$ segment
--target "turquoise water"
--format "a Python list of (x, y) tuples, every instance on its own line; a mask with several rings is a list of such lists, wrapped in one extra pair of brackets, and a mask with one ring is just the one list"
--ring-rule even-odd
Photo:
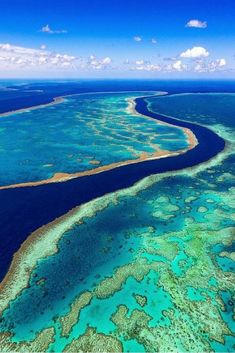
[(107, 165), (132, 159), (136, 159), (144, 153), (151, 154), (160, 150), (167, 150), (172, 151), (184, 149), (189, 145), (185, 135), (181, 129), (171, 126), (159, 124), (153, 119), (148, 119), (129, 111), (127, 99), (149, 93), (137, 93), (103, 94), (90, 94), (67, 97), (64, 102), (44, 107), (39, 109), (29, 110), (2, 117), (0, 121), (0, 163), (4, 171), (0, 177), (0, 185), (7, 185), (17, 183), (38, 181), (50, 178), (56, 173), (76, 173)]
[[(235, 288), (235, 266), (232, 256), (234, 252), (234, 208), (235, 204), (234, 175), (235, 156), (228, 147), (222, 159), (202, 167), (196, 171), (191, 170), (183, 171), (174, 175), (154, 176), (148, 178), (138, 186), (109, 195), (100, 200), (104, 207), (94, 212), (92, 217), (83, 217), (80, 223), (75, 224), (63, 234), (58, 244), (58, 252), (46, 258), (39, 260), (30, 277), (30, 284), (12, 301), (4, 312), (0, 324), (0, 331), (13, 333), (12, 341), (19, 343), (23, 341), (34, 340), (40, 331), (48, 327), (55, 327), (55, 341), (48, 344), (47, 351), (61, 351), (80, 336), (86, 337), (87, 326), (96, 328), (96, 332), (105, 334), (99, 338), (105, 341), (109, 336), (114, 337), (122, 343), (124, 351), (179, 351), (190, 352), (208, 351), (226, 352), (231, 351), (235, 343), (235, 330), (233, 317)], [(226, 101), (231, 110), (235, 105), (235, 95), (215, 95), (182, 95), (169, 97), (149, 98), (151, 109), (186, 120), (192, 115), (194, 121), (205, 124), (217, 129), (219, 124), (221, 135), (228, 139), (234, 132), (233, 115), (226, 106), (224, 112), (222, 101)], [(89, 304), (82, 309), (79, 316), (71, 326), (66, 337), (62, 335), (63, 325), (60, 318), (69, 314), (71, 305), (83, 292), (91, 292), (92, 299)], [(143, 306), (136, 299), (137, 294), (143, 299)], [(207, 107), (208, 99), (213, 111)], [(43, 278), (43, 285), (37, 284)]]

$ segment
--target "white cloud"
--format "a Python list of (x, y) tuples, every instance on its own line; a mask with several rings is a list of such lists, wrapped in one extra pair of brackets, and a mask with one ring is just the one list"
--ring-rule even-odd
[(158, 72), (171, 73), (175, 73), (177, 72), (182, 73), (186, 72), (207, 73), (218, 71), (222, 71), (226, 70), (226, 61), (224, 58), (213, 60), (208, 61), (208, 57), (200, 57), (195, 60), (185, 63), (183, 59), (175, 59), (171, 58), (171, 62), (168, 64), (161, 63), (159, 64), (151, 63), (150, 61), (142, 60), (136, 60), (130, 70), (141, 71)]
[[(161, 71), (161, 66), (157, 64), (155, 64), (147, 63), (142, 60), (138, 61), (135, 62), (140, 64), (136, 64), (136, 66), (132, 68), (132, 70), (145, 71)], [(142, 64), (139, 63), (142, 62)]]
[(188, 21), (186, 25), (186, 27), (201, 28), (206, 28), (207, 26), (207, 22), (205, 21), (201, 21), (197, 19), (193, 19), (189, 21)]
[(221, 70), (221, 68), (223, 69), (226, 65), (226, 61), (223, 57), (222, 59), (218, 59), (213, 61), (208, 64), (208, 69), (210, 72), (217, 71)]
[[(169, 58), (168, 63), (161, 62), (159, 63), (153, 63), (150, 61), (142, 59), (132, 60), (127, 59), (122, 65), (115, 67), (110, 56), (105, 56), (100, 58), (92, 54), (89, 58), (74, 56), (64, 53), (58, 53), (47, 50), (43, 43), (39, 49), (28, 48), (4, 43), (0, 45), (0, 67), (2, 72), (18, 72), (22, 71), (31, 72), (50, 72), (55, 71), (56, 73), (65, 71), (68, 72), (72, 70), (116, 70), (123, 70), (126, 65), (126, 70), (130, 70), (152, 72), (174, 72), (194, 72), (198, 73), (203, 72), (209, 73), (214, 71), (221, 72), (227, 70), (226, 58), (214, 59), (208, 59), (209, 53), (204, 47), (194, 47), (183, 52), (180, 56), (173, 58)], [(192, 58), (196, 60), (186, 60), (189, 58)]]
[(109, 65), (111, 62), (112, 61), (110, 57), (106, 57), (102, 60), (102, 64), (105, 65)]
[(41, 32), (51, 34), (60, 34), (67, 33), (67, 30), (52, 30), (48, 24), (44, 26), (43, 26), (40, 31)]
[(205, 48), (201, 47), (194, 47), (190, 49), (188, 49), (180, 54), (180, 57), (185, 58), (191, 58), (208, 57), (209, 55), (209, 53)]
[(134, 63), (136, 63), (136, 65), (144, 65), (145, 61), (144, 63), (144, 60), (138, 60)]
[(180, 72), (182, 71), (186, 71), (188, 70), (188, 66), (184, 64), (181, 60), (178, 60), (170, 64), (164, 66), (163, 69), (164, 71), (168, 72), (172, 72), (176, 71)]
[(138, 36), (135, 36), (133, 37), (134, 41), (138, 42), (142, 41), (142, 37)]
[(110, 57), (106, 57), (102, 59), (98, 59), (93, 55), (91, 55), (88, 59), (88, 64), (87, 62), (88, 67), (99, 70), (101, 69), (105, 69), (106, 68), (111, 64), (112, 60)]
[(200, 61), (195, 65), (194, 70), (196, 72), (201, 72), (199, 73), (208, 72), (212, 72), (224, 70), (226, 65), (226, 60), (223, 58), (219, 59), (218, 59), (208, 62)]
[(186, 65), (181, 62), (183, 61), (180, 60), (176, 61), (176, 62), (172, 64), (172, 68), (176, 70), (177, 71), (184, 71), (182, 70), (186, 69)]
[(195, 65), (194, 70), (196, 72), (205, 72), (206, 70), (206, 64), (203, 62), (199, 62)]
[(157, 42), (158, 41), (154, 38), (152, 38), (151, 42), (153, 43), (151, 44), (156, 44)]
[(171, 64), (166, 65), (162, 64), (154, 64), (148, 61), (141, 60), (137, 60), (136, 62), (135, 60), (135, 66), (131, 68), (131, 70), (146, 71), (153, 71), (160, 72), (158, 71), (165, 72), (173, 72), (177, 71), (179, 72), (188, 70), (188, 66), (181, 61), (183, 60), (176, 60), (176, 61), (171, 63)]
[(178, 59), (175, 57), (163, 57), (163, 61), (174, 61)]
[(223, 57), (222, 59), (217, 59), (218, 66), (221, 67), (226, 65), (226, 61)]
[(97, 69), (106, 69), (112, 63), (112, 59), (108, 56), (101, 59), (97, 59), (96, 56), (92, 55), (88, 59), (65, 54), (58, 53), (45, 50), (46, 47), (42, 44), (41, 49), (33, 49), (24, 47), (16, 46), (9, 44), (0, 44), (0, 66), (2, 70), (40, 70), (44, 68), (47, 69), (59, 70), (60, 69), (90, 69), (88, 68)]
[(43, 49), (34, 49), (16, 46), (9, 44), (0, 44), (0, 55), (1, 69), (17, 69), (21, 68), (28, 69), (43, 67), (54, 68), (74, 68), (75, 62), (78, 58), (74, 56), (47, 51)]
[(47, 25), (42, 27), (40, 31), (44, 33), (52, 33), (52, 31), (49, 26), (48, 23)]

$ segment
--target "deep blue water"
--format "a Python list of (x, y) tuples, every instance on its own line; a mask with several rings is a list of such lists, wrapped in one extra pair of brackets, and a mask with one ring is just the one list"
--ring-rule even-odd
[[(58, 81), (31, 81), (27, 82), (20, 80), (16, 81), (6, 80), (0, 83), (0, 113), (13, 110), (30, 107), (34, 105), (42, 104), (51, 102), (53, 98), (62, 95), (77, 93), (102, 91), (106, 92), (111, 91), (131, 90), (135, 91), (139, 90), (141, 91), (162, 90), (171, 93), (194, 92), (235, 92), (235, 81), (209, 80), (211, 81), (169, 80), (94, 80), (69, 81), (65, 82), (60, 80)], [(1, 90), (1, 84), (15, 90), (5, 91)]]
[[(41, 226), (64, 214), (74, 207), (110, 192), (130, 186), (146, 176), (167, 171), (176, 170), (195, 165), (209, 159), (224, 149), (224, 141), (209, 129), (187, 122), (176, 121), (172, 118), (167, 118), (148, 111), (146, 103), (143, 99), (137, 99), (137, 110), (142, 113), (158, 119), (191, 129), (197, 137), (199, 144), (196, 148), (182, 155), (173, 157), (126, 166), (99, 174), (72, 180), (63, 183), (51, 184), (35, 187), (29, 187), (4, 190), (0, 191), (0, 224), (1, 228), (0, 239), (1, 256), (0, 261), (0, 280), (4, 277), (14, 254), (29, 234)], [(134, 90), (162, 90), (170, 93), (193, 92), (235, 92), (235, 81), (229, 81), (143, 81), (139, 80), (133, 81), (103, 81), (88, 81), (60, 83), (35, 82), (18, 86), (18, 91), (4, 91), (5, 98), (0, 95), (0, 113), (39, 104), (50, 102), (54, 97), (62, 95), (83, 92)], [(10, 86), (15, 87), (13, 82), (7, 82)], [(34, 92), (31, 90), (43, 90)]]

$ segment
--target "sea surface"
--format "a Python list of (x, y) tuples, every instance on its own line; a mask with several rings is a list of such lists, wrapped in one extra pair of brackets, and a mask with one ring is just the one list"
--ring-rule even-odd
[[(26, 110), (10, 114), (4, 117), (1, 122), (0, 135), (0, 163), (6, 172), (0, 175), (0, 186), (29, 182), (33, 182), (51, 178), (57, 173), (67, 173), (72, 174), (110, 165), (115, 163), (138, 159), (143, 155), (150, 156), (156, 152), (165, 151), (179, 151), (185, 149), (188, 145), (186, 137), (183, 131), (175, 126), (158, 124), (153, 120), (147, 119), (130, 111), (128, 100), (136, 98), (134, 93), (113, 93), (74, 95), (66, 98), (60, 103), (45, 106), (32, 110)], [(138, 92), (136, 96), (147, 95), (149, 92)]]
[[(72, 173), (91, 168), (91, 160), (99, 161), (101, 165), (137, 158), (142, 152), (153, 153), (153, 145), (162, 150), (177, 151), (188, 146), (181, 128), (189, 128), (197, 137), (198, 145), (193, 149), (179, 155), (138, 163), (59, 183), (0, 190), (1, 244), (0, 273), (3, 285), (0, 289), (0, 351), (98, 351), (128, 351), (233, 352), (235, 343), (234, 304), (235, 290), (235, 244), (234, 240), (235, 200), (234, 146), (235, 116), (235, 82), (231, 81), (119, 81), (44, 82), (0, 82), (0, 108), (2, 113), (27, 107), (27, 111), (0, 117), (1, 163), (5, 171), (0, 175), (1, 186), (49, 178), (56, 172)], [(31, 105), (49, 103), (57, 96), (90, 92), (94, 94), (66, 97), (64, 102), (29, 111)], [(127, 98), (136, 97), (136, 111), (144, 115), (138, 116), (129, 111)], [(16, 266), (8, 270), (15, 252), (17, 259)], [(168, 95), (153, 95), (152, 92), (168, 92)], [(21, 164), (21, 158), (31, 162)], [(52, 164), (49, 171), (44, 164)], [(163, 126), (163, 122), (175, 125)], [(93, 92), (107, 92), (98, 95)], [(74, 154), (69, 160), (68, 154)]]

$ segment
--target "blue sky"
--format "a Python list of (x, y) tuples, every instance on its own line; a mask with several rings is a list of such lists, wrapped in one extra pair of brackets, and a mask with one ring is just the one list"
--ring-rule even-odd
[(0, 77), (102, 77), (170, 78), (205, 77), (222, 77), (228, 78), (235, 77), (234, 71), (235, 67), (235, 0), (229, 0), (134, 0), (46, 0), (0, 0)]

